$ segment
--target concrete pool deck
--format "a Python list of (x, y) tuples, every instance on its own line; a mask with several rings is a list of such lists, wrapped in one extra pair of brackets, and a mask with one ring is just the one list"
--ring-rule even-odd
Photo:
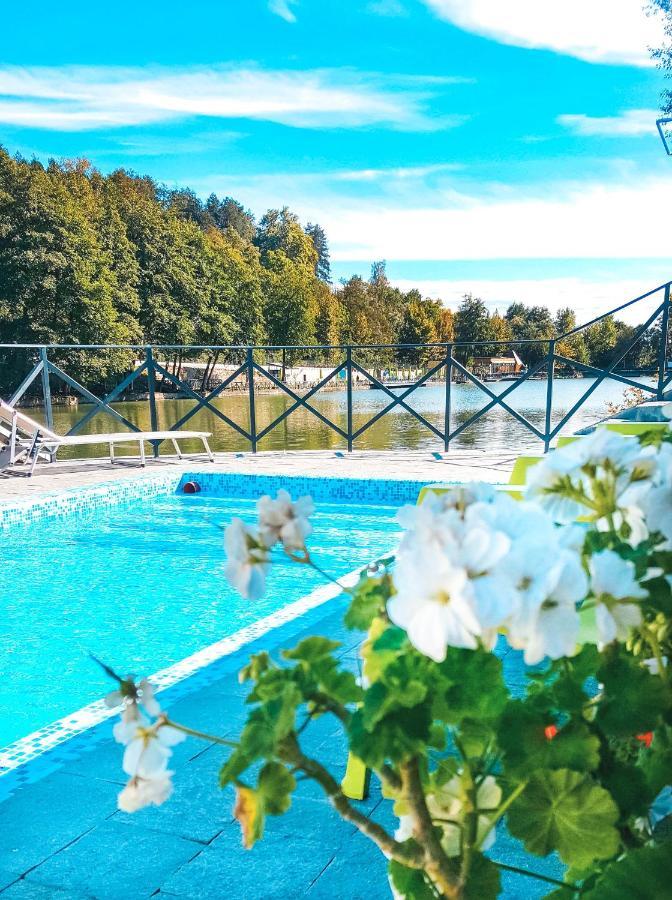
[(21, 468), (0, 477), (0, 502), (25, 498), (86, 486), (141, 477), (145, 474), (173, 471), (177, 473), (197, 470), (243, 474), (323, 476), (350, 478), (380, 478), (430, 482), (439, 481), (455, 482), (481, 480), (491, 482), (506, 481), (518, 453), (486, 452), (474, 450), (452, 449), (447, 453), (433, 453), (429, 451), (355, 451), (350, 454), (344, 451), (301, 451), (245, 453), (217, 453), (214, 465), (202, 456), (189, 456), (180, 461), (172, 457), (162, 457), (157, 460), (150, 459), (145, 469), (140, 468), (135, 459), (120, 458), (113, 466), (106, 458), (83, 460), (66, 460), (38, 466), (32, 478), (25, 476)]
[[(108, 735), (37, 781), (20, 787), (0, 805), (0, 899), (5, 900), (137, 900), (154, 896), (190, 900), (286, 900), (303, 897), (313, 900), (381, 900), (390, 896), (386, 878), (386, 861), (374, 845), (337, 817), (312, 781), (299, 783), (291, 809), (285, 816), (268, 819), (265, 838), (250, 852), (242, 848), (239, 827), (232, 817), (232, 791), (218, 789), (217, 773), (228, 752), (218, 746), (190, 739), (177, 746), (170, 766), (175, 772), (175, 794), (165, 805), (129, 815), (117, 811), (115, 798), (125, 780), (121, 767), (122, 748), (109, 737), (111, 723), (106, 724)], [(162, 701), (173, 720), (234, 739), (245, 720), (245, 687), (238, 684), (236, 670), (250, 652), (265, 648), (277, 658), (281, 649), (312, 633), (321, 633), (342, 641), (343, 662), (356, 671), (360, 637), (342, 627), (343, 598), (326, 605), (320, 615), (273, 633), (242, 650), (220, 678), (172, 701), (167, 691)], [(307, 752), (320, 758), (338, 779), (343, 773), (348, 750), (338, 723), (326, 715), (307, 728), (302, 741)], [(493, 858), (508, 865), (556, 877), (561, 873), (555, 859), (530, 859), (517, 842), (501, 832), (492, 852)], [(531, 900), (545, 895), (552, 887), (546, 882), (502, 871), (503, 897)], [(397, 822), (373, 778), (370, 796), (358, 806), (390, 831)], [(521, 656), (504, 646), (499, 648), (508, 684), (514, 693), (522, 688), (524, 673)]]

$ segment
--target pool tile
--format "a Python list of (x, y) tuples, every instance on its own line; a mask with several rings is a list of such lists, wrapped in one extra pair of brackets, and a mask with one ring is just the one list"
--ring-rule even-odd
[(121, 900), (125, 898), (140, 900), (155, 893), (174, 869), (194, 857), (202, 849), (200, 845), (182, 838), (114, 821), (108, 821), (101, 824), (30, 872), (25, 881), (49, 887), (59, 888), (63, 886), (99, 900)]
[(309, 900), (335, 900), (340, 897), (349, 900), (389, 900), (390, 892), (387, 882), (387, 861), (380, 850), (370, 840), (356, 832), (343, 847), (341, 853), (335, 857), (308, 889), (306, 896)]
[(6, 890), (2, 892), (2, 900), (98, 900), (93, 895), (85, 894), (68, 889), (60, 889), (50, 886), (48, 887), (23, 879), (14, 883)]

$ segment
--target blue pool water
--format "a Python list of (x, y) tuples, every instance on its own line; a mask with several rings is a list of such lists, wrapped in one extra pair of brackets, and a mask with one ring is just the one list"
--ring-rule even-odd
[[(240, 598), (226, 583), (222, 528), (234, 515), (253, 522), (256, 508), (253, 500), (205, 495), (169, 495), (99, 508), (94, 512), (18, 526), (2, 534), (2, 597), (0, 601), (0, 659), (3, 671), (0, 681), (0, 748), (106, 694), (111, 684), (88, 657), (91, 652), (122, 673), (150, 674), (176, 662), (296, 600), (324, 582), (313, 571), (292, 563), (277, 552), (265, 597), (253, 604)], [(333, 575), (342, 575), (390, 549), (397, 540), (396, 507), (323, 501), (318, 504), (310, 546), (318, 564)]]

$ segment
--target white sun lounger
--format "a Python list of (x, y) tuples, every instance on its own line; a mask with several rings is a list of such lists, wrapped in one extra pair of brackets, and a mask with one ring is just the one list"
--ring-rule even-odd
[(184, 431), (127, 432), (69, 436), (60, 436), (0, 399), (0, 451), (5, 467), (23, 462), (31, 464), (30, 473), (32, 475), (40, 455), (45, 455), (51, 462), (60, 448), (106, 444), (109, 446), (110, 462), (114, 464), (115, 458), (114, 449), (116, 444), (131, 443), (138, 443), (140, 463), (144, 467), (146, 463), (145, 442), (170, 440), (179, 459), (183, 457), (177, 439), (195, 439), (200, 440), (210, 461), (214, 463), (214, 457), (207, 440), (212, 434), (206, 432)]

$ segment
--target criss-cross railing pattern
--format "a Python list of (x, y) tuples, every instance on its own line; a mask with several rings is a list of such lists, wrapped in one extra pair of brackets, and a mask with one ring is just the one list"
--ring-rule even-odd
[[(97, 415), (104, 412), (131, 431), (141, 430), (112, 406), (140, 378), (146, 381), (151, 431), (158, 430), (156, 377), (171, 384), (184, 397), (194, 401), (194, 405), (165, 430), (178, 431), (200, 411), (207, 410), (243, 438), (254, 453), (262, 440), (297, 410), (305, 410), (337, 434), (351, 452), (358, 438), (396, 407), (411, 415), (448, 450), (451, 442), (496, 407), (527, 429), (548, 450), (552, 441), (607, 378), (662, 399), (672, 380), (669, 334), (671, 293), (668, 282), (562, 335), (543, 340), (465, 341), (437, 344), (307, 346), (299, 347), (258, 346), (254, 347), (210, 346), (51, 345), (3, 344), (0, 348), (5, 353), (20, 349), (35, 354), (35, 363), (8, 400), (15, 406), (39, 378), (48, 428), (54, 426), (50, 378), (59, 379), (92, 406), (72, 427), (68, 434), (78, 433)], [(653, 311), (604, 369), (559, 353), (557, 348), (576, 336), (617, 313), (659, 295), (661, 299)], [(141, 351), (144, 358), (112, 389), (100, 398), (53, 361), (53, 354), (67, 351), (94, 352), (109, 350)], [(531, 345), (543, 348), (542, 358), (498, 393), (464, 364), (470, 352), (491, 348), (524, 348)], [(156, 351), (196, 354), (226, 351), (243, 360), (212, 391), (200, 392), (157, 360)], [(280, 351), (294, 355), (323, 353), (340, 358), (320, 380), (301, 395), (259, 361), (262, 356)], [(395, 358), (423, 355), (434, 359), (420, 378), (395, 391), (357, 360), (377, 352)], [(655, 377), (655, 385), (637, 381), (617, 369), (644, 336), (659, 321), (656, 368), (646, 373)], [(554, 384), (557, 364), (595, 378), (575, 403), (557, 421), (553, 421)], [(546, 398), (543, 430), (506, 401), (526, 380), (542, 376), (546, 381)], [(414, 392), (431, 380), (442, 380), (445, 385), (443, 428), (438, 426), (407, 402)], [(353, 379), (364, 380), (385, 395), (390, 402), (357, 427), (353, 421)], [(258, 378), (264, 379), (292, 400), (287, 408), (263, 428), (257, 428)], [(346, 394), (345, 427), (334, 422), (310, 401), (334, 379), (343, 380)], [(484, 405), (454, 427), (452, 404), (455, 377), (476, 387), (485, 397)], [(232, 385), (242, 383), (246, 391), (248, 406), (248, 428), (236, 422), (213, 402)]]

